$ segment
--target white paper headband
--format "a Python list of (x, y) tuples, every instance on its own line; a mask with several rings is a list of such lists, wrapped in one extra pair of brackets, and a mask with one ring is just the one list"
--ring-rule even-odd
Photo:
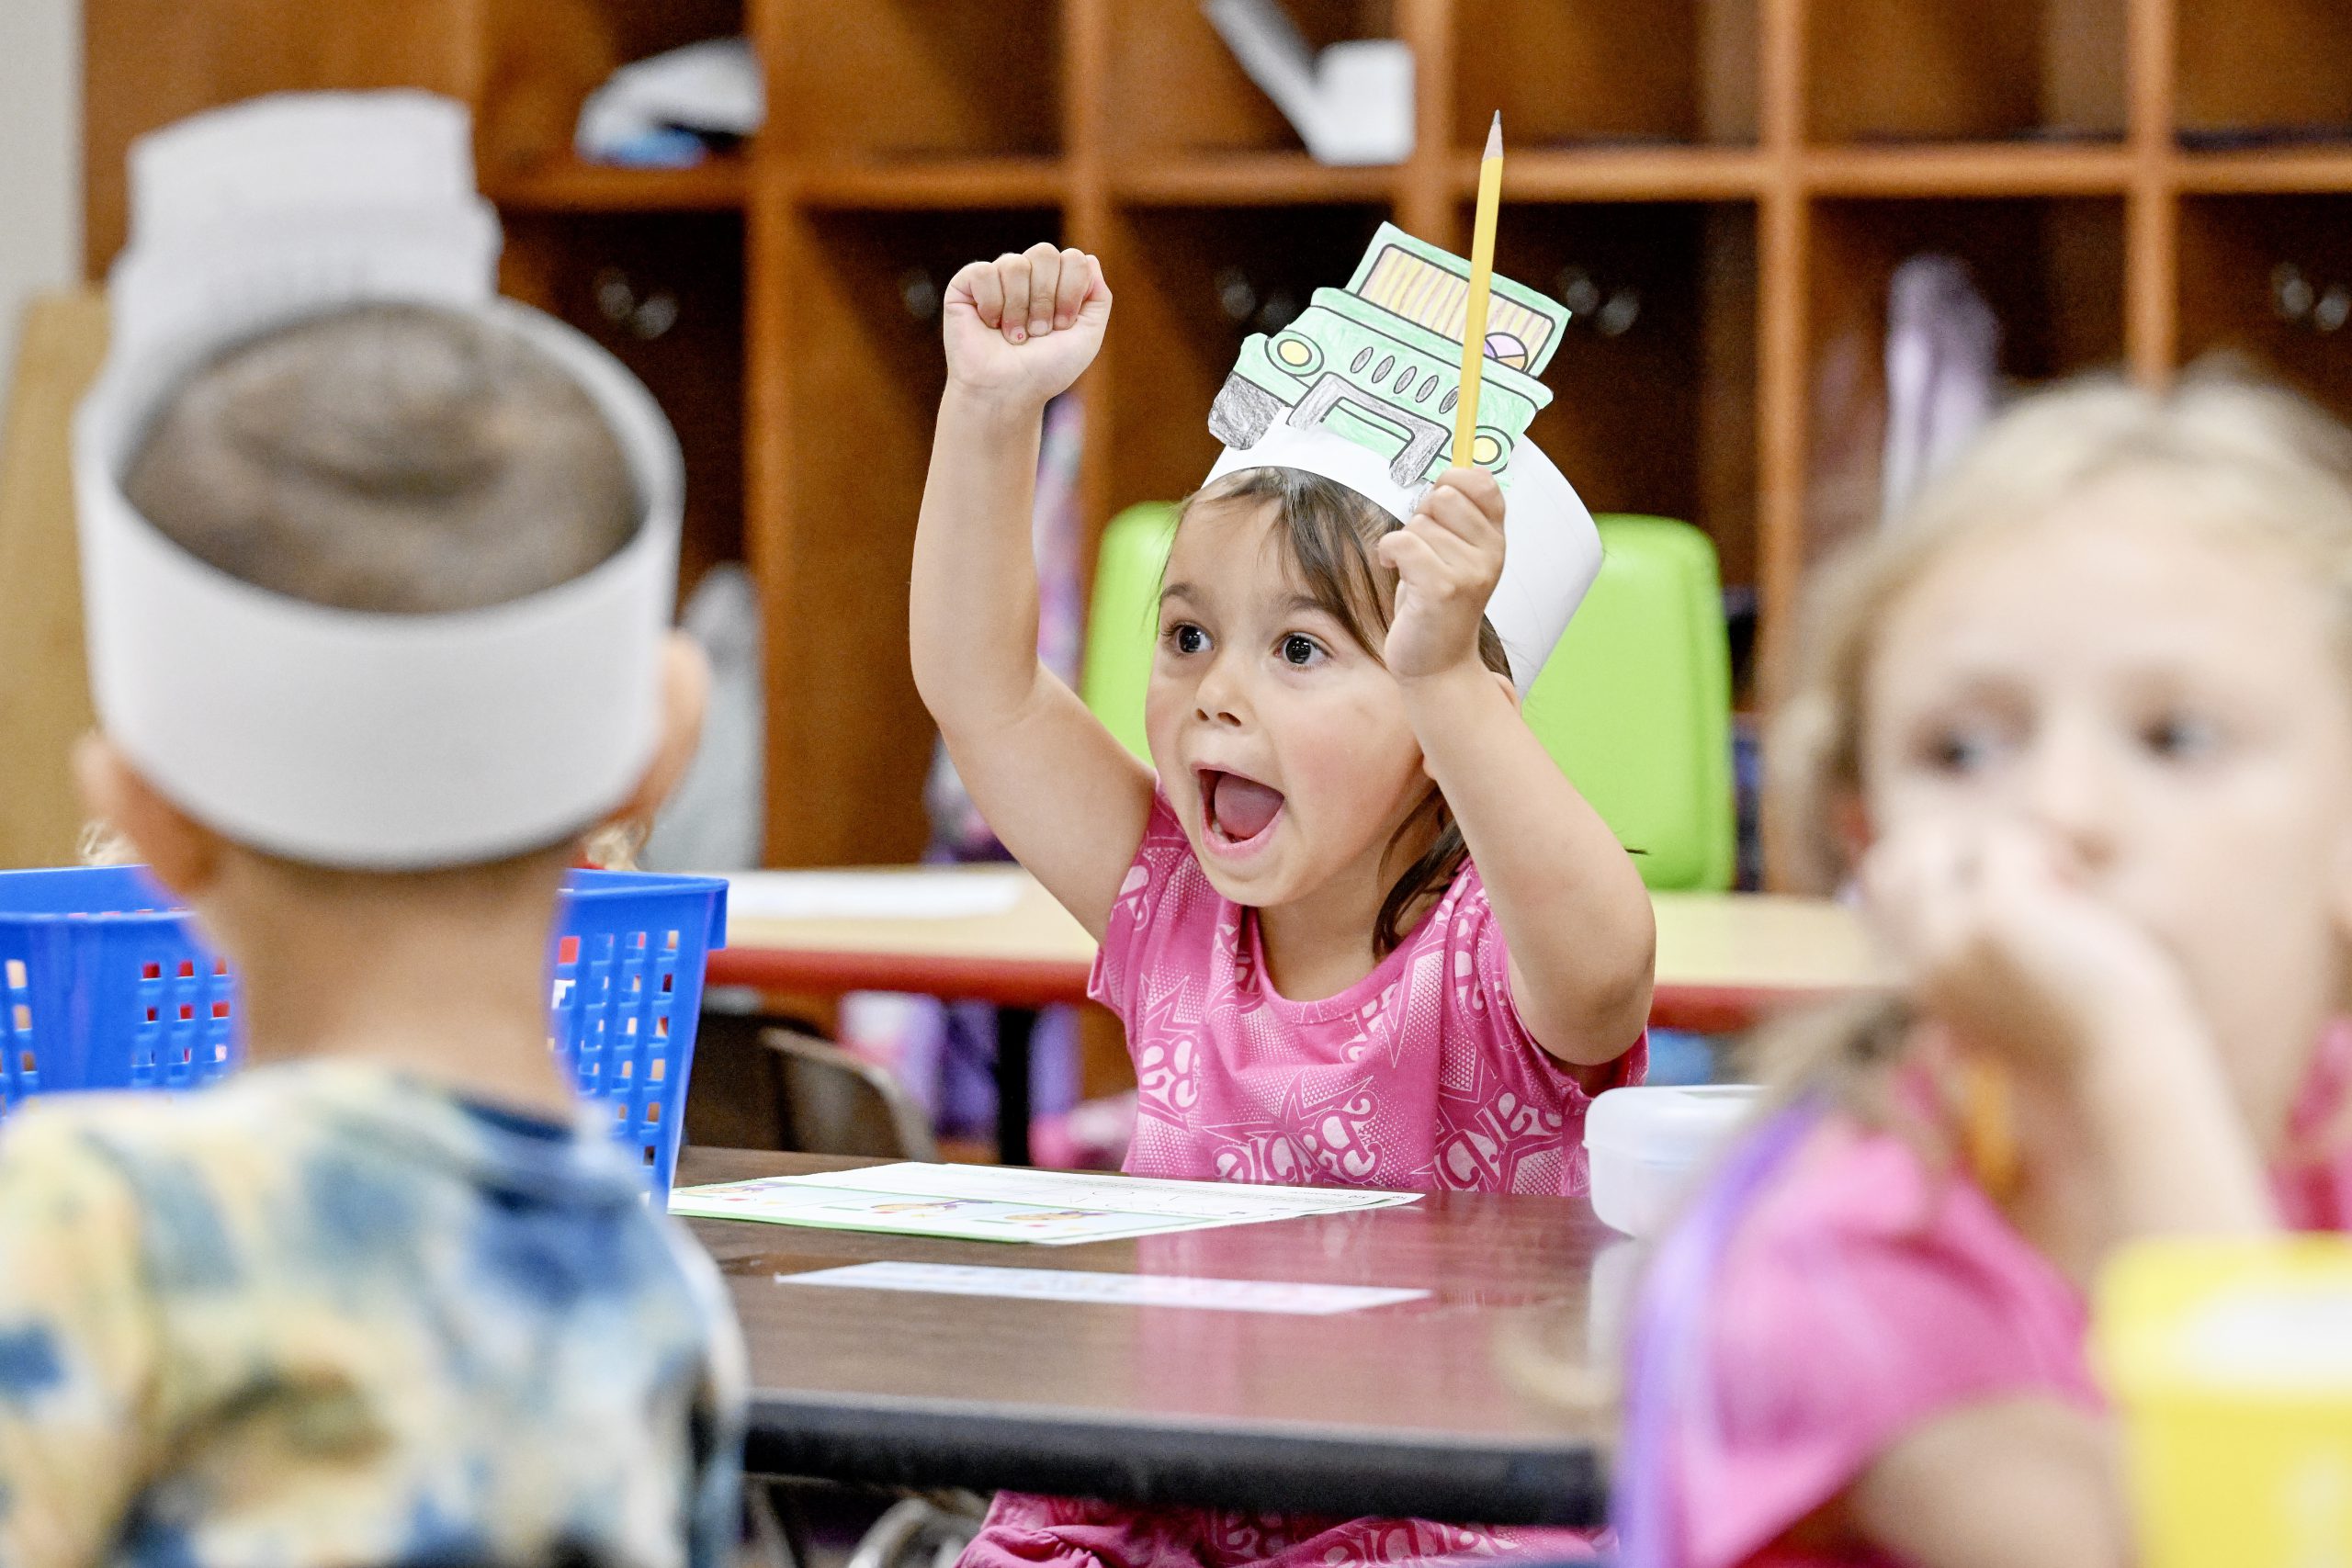
[[(623, 803), (653, 757), (661, 728), (660, 655), (673, 597), (684, 477), (675, 435), (643, 384), (594, 341), (544, 314), (492, 296), (497, 231), (472, 190), (463, 109), (422, 94), (282, 96), (200, 117), (151, 136), (134, 148), (132, 243), (110, 279), (117, 332), (106, 369), (76, 415), (74, 447), (88, 655), (97, 713), (109, 738), (175, 803), (231, 838), (292, 858), (335, 866), (406, 869), (469, 863), (555, 843)], [(189, 372), (237, 340), (346, 305), (396, 299), (462, 310), (548, 355), (584, 389), (616, 434), (645, 514), (623, 550), (576, 580), (505, 604), (452, 615), (383, 615), (321, 607), (232, 579), (163, 537), (123, 497), (121, 477), (163, 401)]]

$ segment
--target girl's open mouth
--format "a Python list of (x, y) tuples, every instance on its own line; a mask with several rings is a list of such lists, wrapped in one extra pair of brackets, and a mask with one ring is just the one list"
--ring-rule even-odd
[(1285, 806), (1283, 794), (1272, 787), (1227, 771), (1205, 768), (1196, 770), (1208, 841), (1219, 849), (1246, 852), (1262, 845)]

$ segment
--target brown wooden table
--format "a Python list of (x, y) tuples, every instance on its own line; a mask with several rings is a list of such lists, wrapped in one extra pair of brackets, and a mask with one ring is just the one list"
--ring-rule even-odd
[[(688, 1222), (726, 1273), (749, 1346), (753, 1393), (750, 1462), (758, 1472), (881, 1484), (1045, 1491), (1138, 1504), (1182, 1503), (1345, 1516), (1381, 1514), (1479, 1523), (1597, 1524), (1604, 1515), (1603, 1413), (1560, 1408), (1521, 1392), (1498, 1357), (1505, 1339), (1581, 1357), (1595, 1257), (1615, 1238), (1579, 1200), (1448, 1194), (1401, 1208), (1062, 1248), (995, 1246), (700, 1220)], [(1321, 1318), (796, 1287), (775, 1276), (882, 1259), (1430, 1289), (1427, 1300)], [(682, 1159), (681, 1185), (870, 1163), (693, 1148)]]

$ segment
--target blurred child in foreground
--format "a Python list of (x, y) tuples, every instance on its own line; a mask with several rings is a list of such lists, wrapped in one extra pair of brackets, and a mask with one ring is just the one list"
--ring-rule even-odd
[(1770, 1056), (1785, 1100), (1729, 1158), (1654, 1260), (1635, 1321), (1617, 1516), (1628, 1568), (1907, 1564), (1926, 1568), (2084, 1568), (2132, 1559), (2109, 1418), (2086, 1361), (2086, 1290), (2115, 1249), (2137, 1237), (2345, 1227), (2352, 1213), (2352, 1147), (2342, 1133), (2352, 1039), (2342, 1020), (2352, 967), (2352, 435), (2284, 390), (2206, 373), (2165, 394), (2095, 380), (2038, 397), (2003, 417), (1891, 529), (1836, 571), (1771, 757), (1781, 824), (1825, 890), (1854, 873), (1905, 977), (1898, 998), (1791, 1026)]
[(645, 1202), (642, 1176), (577, 1100), (548, 1048), (545, 957), (561, 878), (591, 830), (648, 818), (692, 754), (707, 677), (696, 653), (667, 638), (680, 490), (674, 440), (644, 390), (602, 351), (552, 320), (491, 298), (497, 230), (472, 193), (463, 112), (419, 95), (265, 100), (173, 127), (133, 150), (133, 245), (114, 276), (115, 345), (75, 438), (92, 671), (102, 726), (76, 759), (87, 806), (183, 901), (237, 973), (246, 1069), (206, 1091), (31, 1102), (0, 1135), (0, 1564), (718, 1563), (733, 1551), (741, 1437), (741, 1347), (709, 1260)]

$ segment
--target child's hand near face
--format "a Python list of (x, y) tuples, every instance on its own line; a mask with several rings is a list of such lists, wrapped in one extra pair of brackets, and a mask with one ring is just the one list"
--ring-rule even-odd
[(2211, 1029), (2177, 960), (2147, 931), (2101, 900), (2052, 835), (2025, 826), (1930, 819), (1892, 832), (1871, 851), (1861, 871), (1873, 914), (1908, 972), (1908, 988), (1933, 1020), (1954, 1032), (1963, 1049), (2008, 1065), (2059, 1117), (2036, 1139), (2006, 1125), (1993, 1134), (2014, 1147), (2027, 1174), (2088, 1187), (2097, 1217), (2057, 1260), (2086, 1286), (2109, 1247), (2138, 1235), (2183, 1232), (2222, 1235), (2262, 1231), (2275, 1224), (2259, 1152), (2225, 1076)]
[(945, 350), (951, 388), (1040, 406), (1070, 386), (1099, 353), (1113, 300), (1097, 261), (1087, 253), (1040, 243), (1021, 253), (965, 265), (950, 282), (944, 304)]
[(1465, 667), (1481, 668), (1478, 649), (1479, 626), (1504, 565), (1504, 496), (1495, 477), (1485, 468), (1454, 467), (1443, 471), (1402, 528), (1380, 539), (1379, 560), (1398, 573), (1396, 606), (1383, 651), (1386, 666), (1401, 681), (1410, 681)]
[(1947, 821), (1922, 822), (1899, 830), (1873, 848), (1863, 867), (1863, 884), (1873, 913), (1926, 1010), (1973, 1044), (1998, 1052), (2029, 1076), (2071, 1085), (2132, 1065), (2142, 1031), (2159, 1020), (2169, 1025), (2197, 1018), (2185, 976), (2154, 938), (2088, 892), (2057, 840), (2023, 824)]

